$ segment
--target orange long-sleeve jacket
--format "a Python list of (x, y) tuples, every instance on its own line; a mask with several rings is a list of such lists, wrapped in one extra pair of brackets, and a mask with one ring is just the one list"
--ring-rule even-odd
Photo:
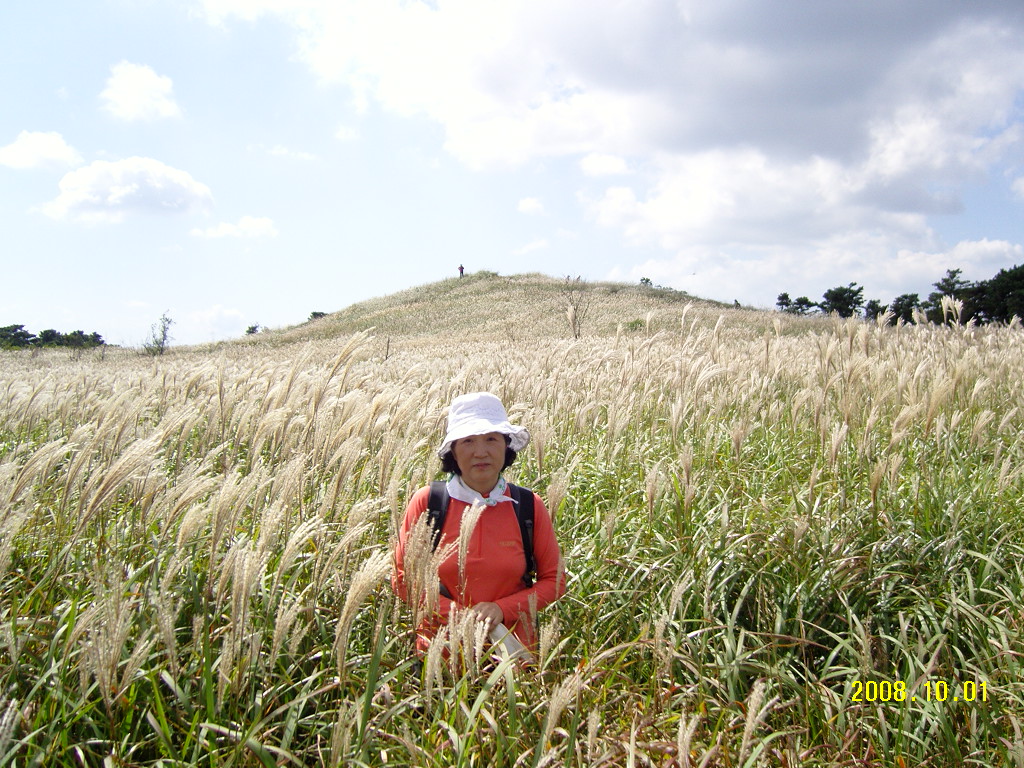
[[(522, 580), (526, 566), (522, 537), (513, 502), (505, 501), (485, 508), (472, 532), (467, 550), (464, 580), (460, 579), (457, 551), (442, 562), (437, 573), (441, 581), (453, 598), (439, 597), (438, 613), (425, 619), (417, 629), (417, 650), (424, 654), (437, 629), (448, 617), (453, 605), (469, 607), (481, 602), (494, 602), (502, 609), (504, 623), (527, 648), (535, 649), (537, 642), (534, 611), (549, 605), (565, 593), (565, 579), (561, 556), (549, 512), (538, 495), (534, 493), (534, 552), (537, 568), (537, 579), (531, 587), (526, 588)], [(427, 508), (430, 487), (424, 487), (416, 492), (408, 503), (398, 535), (392, 584), (396, 594), (406, 601), (410, 599), (405, 586), (404, 556), (408, 534)], [(463, 513), (470, 507), (467, 503), (451, 498), (444, 522), (439, 547), (458, 542)]]

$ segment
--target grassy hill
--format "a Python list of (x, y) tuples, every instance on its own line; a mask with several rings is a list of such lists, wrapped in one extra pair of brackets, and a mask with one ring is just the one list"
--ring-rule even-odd
[[(359, 303), (316, 320), (271, 333), (281, 341), (340, 337), (371, 329), (377, 336), (454, 337), (473, 340), (538, 338), (564, 338), (571, 333), (566, 319), (565, 280), (536, 273), (502, 276), (489, 272), (478, 272), (416, 287)], [(585, 336), (615, 336), (619, 327), (651, 329), (669, 323), (678, 323), (681, 310), (689, 303), (717, 316), (725, 309), (733, 310), (733, 306), (696, 298), (680, 291), (610, 282), (588, 284), (589, 311), (581, 327)]]

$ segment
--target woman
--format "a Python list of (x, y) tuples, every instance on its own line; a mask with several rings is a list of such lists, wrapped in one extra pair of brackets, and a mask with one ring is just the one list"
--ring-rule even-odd
[[(425, 653), (437, 629), (455, 607), (471, 610), (490, 628), (503, 623), (528, 649), (536, 649), (536, 611), (550, 604), (564, 593), (564, 578), (558, 546), (548, 511), (537, 494), (510, 486), (501, 474), (529, 442), (528, 430), (511, 424), (500, 400), (492, 394), (481, 392), (455, 397), (449, 410), (445, 439), (437, 453), (449, 478), (444, 487), (448, 501), (440, 522), (439, 549), (458, 543), (464, 515), (470, 515), (473, 504), (485, 505), (461, 554), (458, 547), (438, 567), (439, 595), (436, 613), (425, 618), (417, 629), (417, 652)], [(414, 493), (406, 509), (396, 544), (393, 586), (397, 594), (410, 603), (423, 597), (408, 594), (405, 566), (411, 531), (427, 510), (431, 489), (429, 485)], [(527, 512), (531, 498), (533, 509), (532, 548), (516, 511)], [(528, 553), (531, 548), (536, 574), (528, 574)], [(460, 554), (464, 557), (460, 575)]]

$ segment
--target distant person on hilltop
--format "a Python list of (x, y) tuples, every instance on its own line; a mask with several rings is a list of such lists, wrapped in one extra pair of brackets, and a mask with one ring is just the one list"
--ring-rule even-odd
[[(558, 599), (565, 592), (565, 576), (550, 514), (537, 493), (508, 483), (502, 473), (530, 441), (528, 430), (511, 424), (500, 400), (494, 394), (479, 392), (455, 397), (449, 409), (446, 433), (437, 454), (448, 481), (435, 481), (416, 492), (410, 499), (398, 532), (392, 581), (395, 592), (410, 605), (436, 605), (420, 622), (416, 633), (416, 652), (425, 657), (433, 637), (455, 611), (471, 611), (490, 633), (493, 643), (505, 643), (510, 634), (519, 641), (527, 659), (537, 650), (537, 611)], [(457, 544), (433, 575), (421, 573), (425, 543), (428, 552), (432, 541), (435, 550)], [(426, 540), (417, 524), (425, 514), (432, 533)], [(430, 599), (423, 590), (439, 590)], [(460, 534), (468, 539), (460, 544)]]
[(464, 274), (464, 269), (463, 265), (460, 264), (458, 268), (460, 278), (462, 278)]

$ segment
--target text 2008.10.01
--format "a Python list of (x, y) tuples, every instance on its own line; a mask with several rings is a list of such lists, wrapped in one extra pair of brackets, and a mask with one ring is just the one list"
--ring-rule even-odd
[(901, 680), (892, 681), (888, 680), (853, 680), (851, 701), (856, 703), (882, 701), (915, 701), (919, 700), (944, 702), (949, 701), (988, 702), (987, 681), (963, 681), (927, 680), (921, 683), (916, 693), (910, 691), (908, 684)]

